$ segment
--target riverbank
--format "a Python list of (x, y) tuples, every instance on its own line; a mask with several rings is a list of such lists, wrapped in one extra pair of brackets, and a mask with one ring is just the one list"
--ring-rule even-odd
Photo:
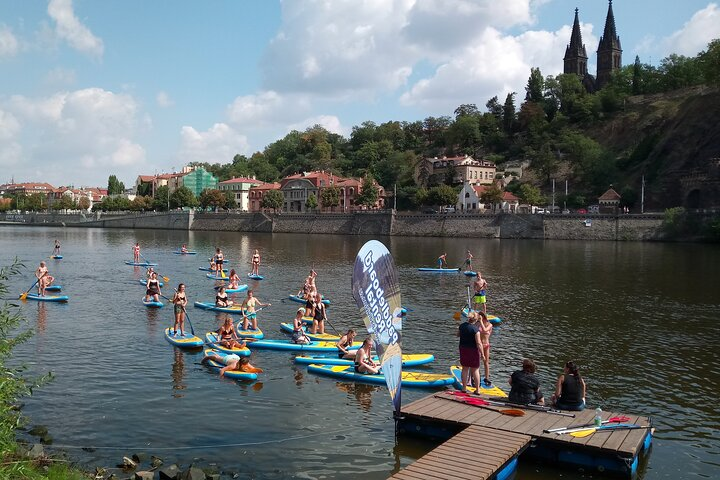
[(3, 224), (103, 228), (179, 230), (358, 235), (518, 239), (633, 241), (655, 241), (664, 239), (663, 214), (627, 215), (581, 215), (459, 214), (426, 214), (383, 211), (378, 212), (304, 214), (283, 213), (279, 214), (207, 212), (154, 212), (127, 214), (66, 215), (37, 213), (5, 215)]

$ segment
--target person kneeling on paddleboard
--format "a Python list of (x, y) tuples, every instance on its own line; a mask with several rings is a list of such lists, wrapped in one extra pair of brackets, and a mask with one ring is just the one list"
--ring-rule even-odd
[(291, 341), (296, 344), (309, 344), (311, 340), (304, 332), (302, 319), (305, 312), (305, 309), (301, 307), (297, 309), (296, 315), (293, 322), (293, 330), (292, 334)]
[(371, 337), (367, 337), (363, 342), (362, 346), (357, 352), (355, 356), (355, 362), (354, 366), (355, 372), (365, 374), (378, 374), (380, 370), (380, 366), (373, 361), (371, 357), (371, 350), (373, 342)]
[(338, 349), (338, 359), (354, 359), (357, 351), (352, 351), (348, 350), (352, 345), (354, 341), (357, 332), (353, 329), (349, 329), (346, 334), (342, 336), (339, 340), (336, 345)]

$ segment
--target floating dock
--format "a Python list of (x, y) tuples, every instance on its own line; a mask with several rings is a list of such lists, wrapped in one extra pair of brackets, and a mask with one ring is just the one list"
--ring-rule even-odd
[[(441, 478), (502, 480), (511, 474), (520, 456), (572, 468), (581, 468), (588, 472), (601, 472), (632, 479), (637, 473), (640, 455), (648, 451), (652, 441), (652, 423), (649, 417), (625, 414), (630, 419), (624, 424), (634, 424), (643, 428), (599, 431), (585, 437), (574, 437), (567, 434), (545, 433), (545, 430), (563, 427), (572, 427), (592, 423), (596, 412), (591, 409), (575, 413), (575, 418), (527, 408), (523, 417), (503, 415), (497, 411), (500, 407), (480, 407), (460, 402), (448, 391), (420, 399), (402, 408), (398, 421), (398, 433), (448, 440), (391, 478), (406, 480), (416, 479), (437, 480)], [(622, 415), (615, 412), (602, 412), (603, 420)], [(480, 462), (476, 467), (471, 464), (476, 460)], [(476, 445), (475, 449), (468, 449), (468, 445)], [(472, 450), (478, 455), (467, 455)], [(473, 437), (470, 443), (466, 437)]]

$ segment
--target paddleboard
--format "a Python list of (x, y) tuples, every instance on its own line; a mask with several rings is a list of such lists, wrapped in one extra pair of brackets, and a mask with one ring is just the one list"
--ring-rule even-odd
[[(309, 329), (304, 327), (304, 330), (307, 336), (312, 340), (335, 342), (339, 341), (341, 337), (334, 335), (325, 333), (323, 334), (318, 333), (316, 334), (309, 333)], [(292, 334), (294, 328), (293, 324), (289, 323), (281, 323), (280, 325), (283, 332)], [(312, 319), (310, 319), (310, 323), (312, 323)], [(308, 316), (304, 318), (309, 318)]]
[[(308, 367), (308, 372), (341, 379), (347, 381), (367, 383), (371, 384), (386, 385), (384, 374), (363, 374), (355, 372), (354, 366), (340, 365), (326, 365), (310, 364)], [(454, 382), (454, 378), (450, 375), (426, 373), (409, 371), (402, 371), (401, 376), (401, 387), (431, 388), (436, 388), (450, 385)]]
[(49, 295), (41, 296), (37, 294), (31, 293), (27, 293), (27, 299), (31, 300), (49, 302), (67, 302), (70, 298), (66, 295)]
[[(148, 285), (147, 284), (147, 280), (139, 279), (138, 278), (138, 282), (144, 286)], [(164, 283), (161, 281), (159, 281), (159, 286), (162, 287), (164, 286)]]
[[(248, 345), (251, 349), (267, 349), (274, 350), (297, 351), (323, 352), (330, 353), (338, 351), (335, 342), (331, 342), (313, 341), (308, 344), (296, 344), (289, 340), (259, 340), (257, 341), (249, 342)], [(362, 342), (355, 342), (348, 350), (357, 350), (362, 344)]]
[[(354, 365), (354, 360), (350, 359), (341, 359), (336, 356), (295, 356), (295, 363), (309, 365), (309, 364), (350, 366)], [(402, 354), (402, 363), (403, 367), (413, 367), (423, 365), (425, 365), (434, 361), (434, 356), (431, 354)], [(379, 364), (379, 358), (375, 355), (372, 360)]]
[(473, 271), (465, 271), (463, 272), (465, 276), (473, 277), (477, 275), (477, 272)]
[(233, 348), (231, 349), (214, 342), (218, 342), (218, 336), (216, 332), (207, 332), (205, 336), (206, 340), (206, 344), (210, 345), (211, 343), (212, 348), (226, 353), (232, 353), (242, 357), (243, 356), (248, 356), (252, 353), (250, 351), (247, 347), (241, 348)]
[[(208, 272), (212, 270), (208, 267), (199, 267), (199, 270), (203, 271), (207, 271)], [(228, 271), (228, 269), (222, 269), (223, 271), (227, 273)], [(212, 271), (214, 271), (213, 269)]]
[(150, 301), (146, 301), (144, 296), (142, 300), (142, 302), (146, 307), (151, 308), (160, 308), (164, 306), (165, 305), (161, 302), (157, 302), (151, 299)]
[(198, 252), (192, 251), (183, 252), (179, 251), (175, 251), (172, 253), (180, 255), (196, 255), (197, 253)]
[[(507, 394), (498, 387), (494, 385), (487, 387), (483, 385), (480, 389), (480, 393), (486, 395), (496, 397), (507, 397)], [(454, 379), (454, 384), (456, 388), (461, 389), (462, 385), (462, 366), (451, 366), (450, 371)], [(478, 390), (474, 387), (468, 385), (468, 391), (472, 393)]]
[(244, 311), (239, 304), (228, 307), (217, 307), (214, 303), (208, 302), (199, 302), (197, 301), (193, 303), (195, 307), (207, 310), (229, 313), (237, 314), (242, 315)]
[[(492, 324), (498, 324), (502, 323), (502, 319), (501, 318), (494, 315), (487, 315), (488, 319), (488, 321)], [(463, 308), (462, 313), (463, 316), (466, 317), (468, 316), (469, 310), (467, 306)]]
[[(238, 287), (236, 288), (227, 288), (225, 289), (226, 293), (235, 293), (242, 292), (248, 289), (248, 285), (246, 284), (238, 285)], [(220, 286), (215, 286), (213, 287), (215, 290), (219, 290)]]
[(142, 262), (125, 261), (126, 266), (127, 265), (136, 266), (147, 266), (145, 267), (154, 266), (158, 266), (158, 264), (156, 263)]
[[(257, 373), (245, 372), (237, 370), (227, 370), (224, 374), (225, 377), (236, 379), (240, 380), (251, 381), (257, 380), (258, 375)], [(217, 350), (211, 349), (205, 349), (204, 354), (206, 357), (210, 355), (216, 355), (224, 358), (227, 354), (223, 352)], [(226, 366), (224, 364), (220, 364), (213, 360), (209, 359), (204, 362), (209, 366), (218, 370)]]
[(460, 268), (438, 268), (423, 267), (416, 269), (419, 271), (423, 272), (444, 273), (456, 273), (460, 272)]
[(256, 329), (251, 329), (251, 325), (247, 330), (242, 328), (242, 322), (238, 322), (235, 327), (237, 335), (242, 338), (264, 339), (264, 334), (260, 328)]
[[(306, 303), (306, 299), (305, 299), (301, 296), (290, 294), (292, 295), (289, 295), (290, 300), (300, 303), (304, 304)], [(323, 304), (328, 305), (332, 302), (329, 300), (323, 298), (322, 301)]]
[(210, 279), (223, 281), (227, 281), (229, 280), (228, 276), (226, 276), (224, 277), (215, 275), (208, 273), (207, 275), (206, 273), (206, 277)]
[(254, 274), (248, 273), (248, 278), (255, 280), (263, 280), (264, 278), (264, 276), (258, 274)]
[(62, 290), (62, 286), (60, 285), (52, 285), (45, 287), (45, 290), (48, 291), (60, 291)]
[(58, 260), (63, 258), (63, 256), (61, 255), (53, 255), (52, 258)]
[(165, 337), (168, 342), (175, 346), (183, 348), (196, 348), (204, 346), (203, 340), (187, 331), (182, 335), (175, 335), (171, 333), (172, 328), (165, 328), (164, 333)]

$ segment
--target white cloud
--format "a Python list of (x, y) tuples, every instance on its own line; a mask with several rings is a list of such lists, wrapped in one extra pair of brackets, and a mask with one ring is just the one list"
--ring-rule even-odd
[(0, 166), (7, 167), (17, 164), (21, 159), (22, 151), (22, 147), (17, 141), (16, 137), (20, 131), (20, 125), (17, 119), (10, 113), (0, 109)]
[(286, 132), (289, 132), (293, 130), (303, 131), (310, 127), (317, 125), (324, 127), (329, 132), (345, 136), (349, 134), (349, 129), (343, 126), (339, 118), (333, 115), (316, 115), (318, 116), (313, 116), (292, 124), (287, 127)]
[(58, 38), (66, 41), (72, 48), (95, 57), (102, 57), (104, 50), (103, 40), (97, 37), (84, 25), (80, 21), (75, 15), (73, 9), (72, 0), (50, 0), (48, 7), (48, 14), (55, 22), (55, 33)]
[(159, 107), (164, 108), (168, 108), (174, 105), (174, 102), (165, 91), (160, 91), (156, 96), (156, 101)]
[(18, 52), (19, 48), (19, 43), (15, 36), (10, 28), (5, 25), (0, 24), (0, 57), (9, 57), (13, 56)]
[(183, 126), (181, 130), (181, 146), (178, 156), (184, 163), (193, 162), (224, 163), (231, 162), (235, 154), (249, 154), (247, 137), (239, 133), (230, 126), (224, 123), (215, 123), (208, 131), (201, 132), (190, 126)]
[(50, 85), (61, 86), (65, 86), (74, 84), (76, 80), (76, 75), (75, 70), (61, 67), (56, 67), (48, 72), (45, 77), (45, 83)]
[(716, 3), (709, 3), (706, 7), (696, 12), (689, 21), (685, 23), (681, 29), (676, 31), (664, 40), (665, 56), (674, 53), (680, 55), (693, 56), (705, 49), (710, 41), (716, 38), (720, 37), (720, 9)]
[[(30, 180), (43, 180), (60, 184), (69, 183), (80, 185), (102, 184), (109, 173), (128, 173), (119, 169), (142, 165), (145, 160), (145, 150), (136, 140), (143, 122), (135, 99), (127, 94), (118, 94), (98, 88), (89, 88), (67, 92), (59, 92), (48, 97), (37, 97), (13, 96), (0, 106), (6, 113), (2, 118), (0, 128), (5, 124), (15, 125), (14, 142), (21, 147), (24, 162), (21, 167), (12, 169), (15, 177)], [(28, 178), (36, 169), (43, 172), (43, 178)]]

